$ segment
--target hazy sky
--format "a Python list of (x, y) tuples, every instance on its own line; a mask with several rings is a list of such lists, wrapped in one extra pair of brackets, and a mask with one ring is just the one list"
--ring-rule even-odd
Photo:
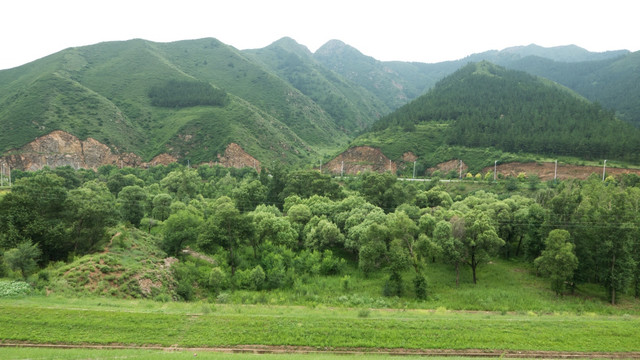
[(458, 59), (477, 52), (535, 43), (545, 47), (574, 44), (592, 51), (627, 49), (633, 51), (640, 50), (638, 17), (640, 2), (636, 0), (443, 0), (394, 0), (388, 1), (366, 0), (190, 0), (173, 1), (152, 0), (8, 0), (0, 2), (0, 69), (15, 67), (69, 47), (87, 45), (100, 42), (138, 38), (161, 42), (209, 37), (214, 37), (239, 49), (263, 47), (284, 36), (289, 36), (313, 51), (329, 40), (338, 39), (377, 59), (430, 62)]

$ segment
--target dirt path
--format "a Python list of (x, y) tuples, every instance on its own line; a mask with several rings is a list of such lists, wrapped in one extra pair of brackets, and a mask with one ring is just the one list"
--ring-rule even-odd
[(0, 347), (23, 347), (69, 349), (93, 349), (97, 350), (112, 349), (132, 349), (165, 351), (169, 352), (176, 351), (192, 352), (196, 354), (200, 352), (240, 353), (263, 354), (328, 354), (357, 355), (372, 354), (402, 356), (440, 356), (500, 358), (519, 358), (576, 359), (580, 358), (597, 359), (603, 358), (612, 359), (640, 359), (640, 352), (581, 352), (508, 350), (472, 349), (411, 349), (393, 348), (389, 349), (381, 348), (322, 348), (298, 346), (243, 345), (223, 347), (200, 347), (158, 346), (150, 345), (146, 346), (110, 344), (106, 345), (84, 344), (43, 344), (21, 343), (0, 343)]

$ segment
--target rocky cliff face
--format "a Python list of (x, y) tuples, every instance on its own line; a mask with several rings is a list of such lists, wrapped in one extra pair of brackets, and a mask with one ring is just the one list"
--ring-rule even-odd
[(225, 150), (223, 155), (218, 154), (218, 161), (214, 163), (212, 161), (211, 165), (216, 164), (221, 165), (227, 167), (242, 168), (247, 167), (251, 167), (260, 172), (261, 169), (259, 161), (244, 151), (241, 146), (235, 143), (230, 143)]
[(392, 161), (387, 157), (378, 149), (368, 146), (352, 147), (322, 166), (324, 171), (328, 171), (333, 174), (341, 174), (344, 170), (344, 174), (355, 175), (364, 171), (381, 172), (390, 171), (395, 174), (397, 170), (397, 164)]
[(63, 131), (56, 130), (35, 140), (19, 149), (9, 151), (5, 156), (0, 158), (0, 162), (8, 164), (11, 168), (26, 171), (32, 171), (40, 169), (46, 166), (53, 168), (61, 166), (70, 166), (74, 168), (83, 168), (96, 170), (99, 166), (111, 164), (118, 166), (128, 166), (132, 167), (165, 164), (176, 161), (175, 157), (165, 154), (161, 154), (148, 163), (143, 162), (140, 157), (132, 153), (115, 153), (107, 146), (92, 138), (83, 140)]

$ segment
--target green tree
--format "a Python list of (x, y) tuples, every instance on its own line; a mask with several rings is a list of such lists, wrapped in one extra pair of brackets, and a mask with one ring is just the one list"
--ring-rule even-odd
[(25, 280), (31, 273), (37, 269), (37, 262), (42, 253), (37, 244), (33, 244), (30, 240), (19, 243), (16, 247), (5, 252), (4, 256), (4, 260), (12, 271), (20, 271)]
[(163, 235), (163, 242), (162, 240), (163, 249), (168, 255), (177, 256), (184, 247), (190, 243), (194, 243), (198, 237), (200, 228), (203, 222), (202, 218), (186, 210), (182, 210), (173, 214), (167, 218), (162, 229)]
[(115, 198), (103, 182), (90, 181), (85, 183), (80, 187), (70, 191), (64, 205), (66, 209), (72, 229), (71, 231), (74, 247), (74, 252), (86, 253), (92, 249), (98, 243), (105, 238), (107, 227), (114, 225), (117, 221), (117, 215), (114, 211), (115, 205)]
[(51, 173), (39, 172), (31, 176), (17, 180), (13, 186), (11, 191), (4, 196), (0, 202), (0, 247), (7, 249), (14, 248), (20, 243), (30, 240), (42, 250), (42, 261), (46, 263), (50, 260), (65, 260), (72, 248), (67, 229), (69, 225), (63, 215), (65, 210), (64, 206), (67, 194), (63, 179)]
[(138, 226), (145, 213), (146, 192), (140, 186), (135, 185), (131, 186), (125, 186), (118, 194), (117, 202), (120, 208), (120, 212), (122, 220), (136, 226)]
[(246, 243), (253, 235), (254, 230), (252, 222), (236, 208), (234, 202), (228, 197), (224, 196), (216, 199), (212, 207), (213, 213), (207, 220), (200, 229), (200, 235), (198, 238), (198, 246), (205, 251), (212, 252), (215, 246), (220, 246), (228, 252), (228, 263), (231, 267), (231, 276), (234, 276), (238, 261), (236, 251), (240, 245)]
[(441, 250), (442, 255), (445, 262), (453, 264), (455, 266), (456, 274), (456, 287), (459, 287), (459, 271), (460, 265), (464, 260), (463, 254), (464, 249), (464, 245), (461, 239), (463, 235), (453, 236), (453, 227), (455, 226), (457, 232), (462, 231), (464, 232), (464, 224), (461, 218), (455, 217), (451, 219), (451, 222), (441, 220), (436, 223), (433, 233), (434, 242), (438, 245)]
[(152, 210), (152, 217), (158, 220), (163, 221), (167, 219), (171, 213), (171, 209), (170, 207), (173, 200), (169, 194), (161, 193), (154, 196), (152, 202), (153, 209)]
[(506, 243), (499, 238), (493, 225), (490, 218), (485, 213), (480, 210), (474, 209), (464, 215), (464, 235), (459, 239), (463, 245), (463, 254), (464, 262), (471, 267), (472, 271), (474, 284), (478, 283), (476, 271), (479, 265), (488, 261), (492, 255), (496, 253), (500, 247)]
[(550, 277), (551, 283), (551, 288), (555, 291), (556, 295), (562, 295), (565, 288), (565, 283), (571, 279), (575, 270), (578, 266), (578, 259), (574, 252), (574, 246), (570, 241), (570, 235), (567, 230), (557, 229), (550, 232), (545, 242), (545, 250), (543, 250), (542, 255), (536, 259), (534, 263), (536, 267), (542, 274)]
[(266, 200), (267, 194), (267, 187), (257, 180), (251, 181), (243, 181), (240, 185), (232, 191), (233, 198), (235, 199), (236, 205), (241, 212), (245, 212), (254, 210), (258, 204), (262, 203)]

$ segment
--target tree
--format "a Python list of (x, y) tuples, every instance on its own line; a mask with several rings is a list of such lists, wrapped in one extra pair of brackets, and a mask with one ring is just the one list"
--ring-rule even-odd
[(30, 240), (19, 243), (16, 247), (5, 252), (4, 259), (8, 266), (14, 271), (20, 271), (24, 279), (35, 270), (37, 269), (37, 261), (42, 253), (37, 244), (33, 244)]
[(306, 233), (305, 240), (305, 246), (310, 249), (321, 250), (338, 245), (342, 245), (344, 242), (344, 237), (337, 226), (333, 223), (326, 219), (318, 219), (317, 222), (312, 219), (307, 226), (312, 225), (309, 229), (304, 228)]
[(490, 218), (486, 214), (480, 210), (474, 209), (464, 215), (464, 232), (463, 236), (460, 240), (463, 245), (463, 254), (464, 262), (471, 267), (473, 275), (473, 283), (477, 284), (477, 276), (476, 271), (478, 266), (483, 263), (488, 261), (491, 255), (495, 254), (499, 248), (505, 244), (503, 240), (499, 238), (494, 227), (491, 222)]
[(175, 194), (176, 198), (184, 202), (187, 202), (195, 196), (200, 184), (201, 180), (197, 170), (188, 168), (180, 168), (179, 170), (175, 170), (171, 172), (160, 181), (161, 186), (171, 193)]
[(567, 230), (557, 229), (550, 232), (545, 242), (545, 250), (543, 250), (542, 255), (536, 259), (534, 263), (537, 269), (543, 274), (550, 277), (552, 290), (554, 290), (556, 294), (561, 296), (565, 288), (565, 283), (572, 278), (575, 270), (578, 266), (578, 259), (574, 252), (574, 246), (570, 241), (570, 235)]
[(453, 217), (450, 222), (443, 220), (437, 222), (433, 231), (433, 236), (434, 242), (438, 245), (441, 250), (442, 255), (445, 262), (451, 263), (455, 266), (456, 272), (456, 288), (459, 284), (459, 269), (460, 265), (464, 259), (463, 256), (464, 245), (461, 240), (461, 235), (453, 236), (453, 227), (455, 226), (459, 232), (460, 231), (459, 227), (464, 228), (464, 223), (459, 222), (463, 220), (457, 217)]
[(177, 256), (186, 244), (195, 242), (198, 237), (200, 228), (203, 222), (202, 218), (186, 210), (182, 210), (168, 217), (164, 223), (163, 230), (163, 249), (168, 255)]
[(120, 211), (122, 220), (135, 226), (139, 225), (141, 220), (144, 216), (146, 195), (145, 190), (136, 185), (131, 186), (125, 186), (118, 194), (118, 198), (117, 202), (120, 207)]
[(258, 258), (258, 251), (262, 243), (268, 242), (277, 246), (282, 245), (291, 248), (297, 245), (298, 233), (292, 224), (285, 218), (281, 216), (276, 216), (273, 212), (264, 209), (261, 212), (257, 209), (248, 215), (252, 221), (255, 231), (254, 236), (250, 237), (249, 240), (254, 252), (254, 258)]
[(20, 243), (29, 240), (38, 245), (43, 255), (42, 259), (45, 263), (50, 260), (65, 260), (72, 247), (67, 230), (68, 224), (64, 216), (64, 205), (67, 194), (63, 179), (56, 175), (46, 172), (39, 172), (32, 176), (20, 179), (15, 182), (11, 192), (5, 195), (0, 202), (0, 246), (6, 249), (14, 248)]
[(173, 200), (169, 194), (161, 193), (154, 196), (152, 202), (153, 209), (152, 212), (152, 217), (158, 220), (163, 221), (167, 219), (171, 213), (171, 209), (170, 207)]
[(236, 201), (236, 205), (241, 212), (245, 212), (254, 210), (258, 204), (262, 203), (266, 200), (267, 192), (267, 187), (257, 180), (251, 181), (243, 181), (240, 185), (232, 191), (233, 197)]
[(213, 213), (201, 227), (198, 239), (198, 246), (202, 249), (211, 252), (215, 246), (220, 246), (228, 252), (228, 262), (231, 267), (231, 276), (235, 275), (235, 271), (237, 266), (237, 255), (235, 252), (239, 246), (245, 242), (253, 236), (253, 230), (252, 222), (236, 208), (234, 202), (228, 197), (224, 196), (217, 199), (212, 206)]
[(117, 216), (113, 210), (115, 207), (115, 199), (105, 184), (101, 182), (91, 181), (85, 183), (80, 187), (70, 191), (66, 200), (65, 206), (72, 229), (72, 236), (74, 247), (74, 252), (85, 253), (106, 237), (106, 228), (115, 224), (117, 220)]

